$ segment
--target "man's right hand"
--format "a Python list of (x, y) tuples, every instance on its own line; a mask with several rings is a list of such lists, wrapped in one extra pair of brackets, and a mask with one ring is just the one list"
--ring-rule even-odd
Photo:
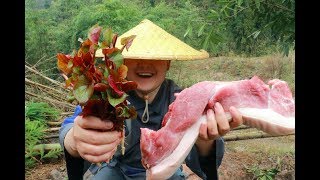
[(100, 118), (92, 116), (83, 117), (81, 116), (77, 116), (74, 121), (74, 125), (66, 135), (64, 143), (66, 149), (72, 156), (77, 157), (81, 156), (82, 158), (87, 160), (92, 163), (107, 162), (111, 159), (117, 149), (118, 144), (121, 142), (121, 138), (122, 136), (121, 132), (115, 131), (109, 131), (113, 128), (113, 123), (109, 120), (101, 120)]

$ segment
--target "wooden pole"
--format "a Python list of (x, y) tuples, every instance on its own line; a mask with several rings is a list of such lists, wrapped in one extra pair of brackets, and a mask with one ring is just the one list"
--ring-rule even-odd
[(59, 143), (56, 143), (52, 144), (39, 144), (34, 146), (33, 149), (34, 151), (38, 151), (45, 150), (43, 151), (47, 152), (51, 150), (57, 149), (61, 149), (61, 147)]
[(60, 82), (47, 77), (43, 75), (39, 72), (26, 65), (25, 66), (26, 68), (32, 72), (49, 81), (61, 87), (64, 87), (63, 83), (60, 83)]
[(60, 127), (52, 127), (54, 128), (45, 129), (44, 132), (54, 132), (59, 131)]
[(223, 137), (224, 141), (235, 141), (240, 140), (255, 139), (262, 138), (277, 137), (293, 135), (295, 134), (281, 135), (273, 135), (261, 132), (256, 132), (254, 133), (238, 135), (227, 135)]
[(66, 95), (67, 93), (68, 92), (63, 92), (53, 88), (39, 83), (32, 81), (27, 78), (25, 78), (25, 82), (29, 84), (30, 84), (44, 88), (54, 91), (62, 95)]
[(46, 123), (50, 126), (58, 126), (62, 124), (62, 122), (60, 121), (49, 121)]
[(26, 91), (25, 90), (25, 94), (26, 94), (42, 99), (49, 101), (49, 102), (59, 104), (73, 108), (77, 107), (76, 106), (69, 103), (61, 102), (47, 97), (43, 97), (39, 95)]

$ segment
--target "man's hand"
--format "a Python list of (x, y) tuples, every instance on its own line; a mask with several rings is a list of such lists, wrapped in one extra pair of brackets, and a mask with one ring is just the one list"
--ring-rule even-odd
[(112, 157), (117, 149), (118, 144), (121, 142), (121, 138), (122, 136), (121, 132), (115, 131), (109, 131), (113, 126), (112, 122), (108, 120), (102, 120), (98, 118), (93, 116), (89, 116), (84, 118), (81, 116), (77, 116), (74, 122), (74, 125), (67, 134), (65, 138), (64, 144), (66, 149), (72, 156), (77, 157), (81, 156), (82, 158), (87, 160), (93, 163), (104, 162), (108, 162)]
[(225, 112), (223, 108), (220, 103), (217, 102), (214, 107), (214, 109), (208, 109), (206, 114), (207, 118), (207, 123), (205, 124), (201, 124), (200, 129), (199, 136), (197, 140), (196, 144), (198, 147), (201, 155), (205, 156), (209, 153), (212, 147), (212, 142), (213, 144), (214, 140), (221, 136), (223, 136), (228, 133), (231, 129), (236, 127), (242, 124), (243, 122), (242, 116), (238, 110), (234, 107), (230, 107), (229, 111), (231, 115), (232, 119), (229, 123), (229, 121)]

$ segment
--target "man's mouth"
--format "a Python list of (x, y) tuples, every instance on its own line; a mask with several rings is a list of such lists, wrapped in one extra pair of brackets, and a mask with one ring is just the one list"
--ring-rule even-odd
[(143, 72), (139, 73), (137, 73), (138, 76), (142, 78), (149, 78), (153, 76), (153, 73)]

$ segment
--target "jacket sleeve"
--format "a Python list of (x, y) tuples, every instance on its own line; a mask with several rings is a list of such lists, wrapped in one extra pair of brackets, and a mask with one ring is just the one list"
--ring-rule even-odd
[(64, 154), (64, 159), (65, 157), (67, 171), (68, 177), (69, 180), (79, 180), (83, 179), (83, 175), (85, 171), (85, 167), (84, 163), (85, 161), (81, 158), (76, 158), (71, 156), (66, 150), (64, 146), (64, 140), (67, 133), (73, 126), (74, 119), (82, 112), (80, 105), (75, 108), (74, 114), (72, 116), (65, 118), (63, 122), (59, 131), (59, 142), (63, 150)]
[(215, 146), (212, 150), (209, 155), (205, 157), (199, 156), (197, 147), (195, 144), (189, 154), (186, 158), (185, 161), (187, 166), (196, 174), (201, 178), (205, 180), (214, 180), (218, 179), (218, 173), (217, 171), (222, 162), (223, 157), (224, 153), (224, 142), (222, 138), (221, 137), (215, 140)]

